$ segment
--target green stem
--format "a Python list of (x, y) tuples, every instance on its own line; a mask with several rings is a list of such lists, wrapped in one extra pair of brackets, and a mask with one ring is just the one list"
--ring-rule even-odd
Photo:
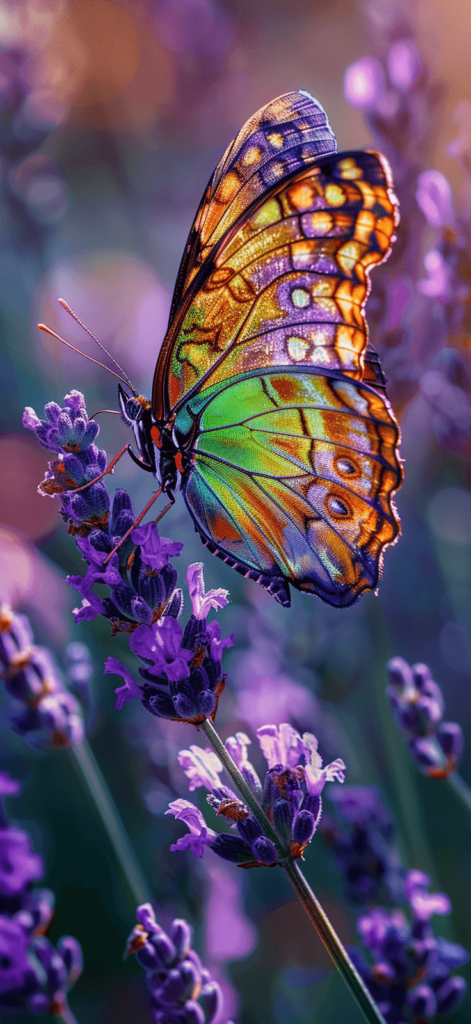
[(471, 789), (459, 773), (453, 772), (448, 776), (447, 781), (450, 786), (461, 800), (468, 812), (471, 812)]
[(280, 855), (280, 864), (286, 873), (318, 935), (364, 1014), (370, 1024), (385, 1024), (384, 1019), (325, 913), (297, 863), (292, 859), (255, 797), (211, 722), (206, 719), (201, 728), (247, 804), (264, 829), (265, 833), (275, 845)]
[(75, 1015), (70, 1008), (67, 1002), (61, 1011), (62, 1012), (54, 1015), (55, 1019), (63, 1024), (78, 1024), (78, 1021)]
[[(124, 876), (134, 905), (153, 901), (153, 896), (140, 864), (99, 766), (86, 739), (71, 747), (69, 753), (82, 778), (94, 802), (104, 828), (107, 833)], [(75, 1020), (72, 1015), (69, 1023), (73, 1024)]]
[(365, 984), (356, 969), (341, 941), (337, 935), (330, 921), (303, 874), (297, 862), (289, 858), (283, 862), (282, 866), (286, 873), (318, 935), (367, 1020), (373, 1024), (385, 1024), (384, 1018)]

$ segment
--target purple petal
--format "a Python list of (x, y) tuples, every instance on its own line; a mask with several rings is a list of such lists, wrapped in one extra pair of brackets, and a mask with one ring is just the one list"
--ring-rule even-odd
[(112, 657), (108, 657), (104, 665), (104, 674), (116, 674), (122, 676), (126, 682), (115, 690), (117, 697), (114, 709), (121, 710), (125, 702), (129, 702), (133, 697), (142, 698), (142, 691), (129, 672), (119, 659)]
[(84, 621), (91, 622), (98, 615), (104, 613), (104, 605), (102, 601), (92, 593), (90, 593), (89, 598), (85, 597), (83, 598), (81, 608), (76, 608), (72, 610), (76, 618), (76, 622), (80, 623)]
[(206, 618), (211, 608), (216, 610), (225, 606), (228, 602), (228, 591), (221, 588), (211, 590), (205, 593), (205, 589), (203, 571), (203, 564), (199, 562), (190, 565), (187, 570), (186, 575), (186, 581), (192, 605), (193, 615), (198, 619), (202, 619)]
[(204, 749), (193, 744), (189, 749), (180, 751), (177, 756), (177, 760), (189, 780), (189, 788), (190, 792), (204, 785), (211, 793), (220, 786), (219, 774), (223, 769), (222, 763), (211, 748)]

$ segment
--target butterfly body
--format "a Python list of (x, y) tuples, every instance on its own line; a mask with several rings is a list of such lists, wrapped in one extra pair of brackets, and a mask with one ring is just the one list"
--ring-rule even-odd
[(389, 169), (378, 153), (339, 153), (323, 108), (305, 92), (282, 96), (253, 117), (234, 140), (215, 171), (196, 216), (179, 273), (167, 332), (157, 364), (151, 405), (141, 408), (120, 403), (134, 429), (141, 462), (160, 476), (162, 489), (172, 499), (178, 480), (196, 528), (207, 548), (241, 573), (265, 586), (282, 604), (289, 605), (289, 584), (340, 607), (353, 603), (364, 590), (376, 587), (385, 548), (396, 540), (400, 529), (392, 498), (401, 481), (398, 427), (385, 393), (385, 381), (376, 355), (369, 345), (364, 308), (369, 289), (369, 270), (388, 256), (398, 218)]

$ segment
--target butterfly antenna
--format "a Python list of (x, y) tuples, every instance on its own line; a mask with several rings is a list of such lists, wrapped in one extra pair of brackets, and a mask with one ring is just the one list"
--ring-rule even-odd
[(57, 300), (67, 312), (97, 344), (100, 348), (112, 361), (124, 377), (134, 396), (138, 397), (138, 393), (131, 381), (126, 372), (113, 356), (87, 326), (83, 322), (64, 299), (60, 298)]
[(97, 415), (105, 413), (118, 415), (121, 416), (121, 415), (120, 411), (116, 410), (105, 409), (101, 409), (101, 410), (96, 411), (93, 415), (88, 418), (93, 419), (95, 419)]
[[(46, 333), (47, 333), (58, 340), (71, 350), (111, 373), (121, 381), (125, 386), (132, 387), (129, 382), (129, 381), (104, 364), (85, 353), (68, 342), (47, 326), (39, 322), (36, 327)], [(136, 397), (138, 393), (132, 388), (134, 394)]]

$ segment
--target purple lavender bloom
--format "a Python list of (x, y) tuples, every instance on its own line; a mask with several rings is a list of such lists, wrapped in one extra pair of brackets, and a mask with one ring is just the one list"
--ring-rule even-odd
[(329, 787), (329, 798), (335, 806), (335, 814), (324, 814), (321, 825), (322, 835), (333, 848), (336, 861), (344, 876), (347, 899), (355, 903), (369, 903), (383, 898), (392, 903), (400, 902), (403, 897), (404, 871), (399, 858), (392, 846), (395, 826), (383, 803), (375, 786), (334, 786)]
[(358, 922), (358, 931), (364, 945), (369, 952), (372, 962), (367, 960), (359, 950), (352, 950), (357, 966), (388, 1024), (398, 1024), (403, 1021), (414, 1021), (432, 1024), (437, 1013), (444, 1017), (454, 1011), (465, 994), (466, 986), (464, 979), (451, 976), (451, 970), (467, 962), (470, 956), (463, 947), (436, 936), (430, 921), (432, 915), (449, 913), (452, 905), (444, 893), (428, 894), (429, 878), (420, 871), (410, 871), (406, 877), (405, 890), (411, 913), (410, 921), (402, 910), (396, 909), (389, 911), (377, 906), (361, 916)]
[[(61, 1012), (67, 1006), (67, 993), (82, 972), (82, 956), (80, 946), (72, 936), (63, 936), (55, 948), (44, 935), (53, 920), (54, 895), (48, 890), (32, 888), (32, 883), (41, 877), (44, 871), (42, 858), (33, 852), (29, 835), (8, 824), (2, 807), (2, 826), (0, 830), (0, 1012), (28, 1011), (32, 1013), (53, 1015)], [(17, 794), (22, 787), (5, 773), (0, 773), (0, 797)]]
[[(59, 456), (50, 463), (45, 479), (39, 486), (40, 493), (61, 499), (60, 515), (68, 525), (69, 532), (76, 536), (87, 536), (92, 530), (106, 527), (109, 517), (110, 501), (106, 487), (102, 481), (90, 483), (106, 469), (106, 453), (93, 443), (99, 432), (99, 425), (88, 417), (84, 397), (78, 390), (65, 395), (63, 408), (53, 402), (46, 404), (44, 411), (45, 418), (40, 420), (32, 408), (26, 408), (23, 417), (23, 426), (34, 431), (40, 445)], [(90, 486), (78, 493), (69, 493), (89, 482)]]
[(18, 897), (32, 882), (41, 878), (44, 873), (44, 869), (42, 857), (32, 851), (30, 838), (28, 833), (11, 826), (0, 829), (0, 898)]
[(34, 646), (31, 627), (26, 616), (16, 614), (4, 606), (0, 611), (0, 674), (12, 699), (7, 708), (12, 729), (32, 746), (38, 749), (51, 749), (70, 746), (83, 740), (84, 726), (82, 710), (78, 701), (66, 688), (61, 672), (51, 651), (46, 648)]
[[(41, 444), (58, 455), (40, 489), (44, 493), (61, 496), (61, 515), (66, 520), (87, 565), (86, 574), (68, 577), (68, 582), (82, 597), (81, 607), (74, 610), (77, 622), (91, 621), (98, 615), (107, 617), (114, 632), (130, 633), (130, 647), (141, 663), (139, 672), (143, 682), (138, 684), (118, 658), (108, 658), (104, 672), (119, 674), (126, 680), (117, 690), (117, 708), (136, 696), (156, 716), (199, 724), (207, 718), (214, 719), (225, 679), (222, 667), (223, 651), (234, 643), (232, 637), (222, 638), (219, 622), (206, 622), (209, 611), (223, 608), (228, 602), (228, 591), (221, 589), (205, 591), (202, 563), (195, 563), (188, 568), (186, 577), (193, 613), (184, 628), (178, 620), (183, 606), (182, 592), (176, 587), (177, 573), (169, 561), (181, 552), (182, 544), (159, 536), (156, 522), (133, 528), (134, 514), (129, 494), (124, 489), (117, 489), (111, 505), (105, 483), (92, 480), (107, 467), (106, 452), (96, 449), (93, 443), (99, 427), (88, 418), (83, 395), (75, 390), (64, 398), (64, 408), (50, 402), (45, 408), (45, 419), (40, 421), (32, 409), (26, 409), (23, 425), (33, 430)], [(108, 595), (98, 596), (95, 586), (108, 587)], [(34, 730), (29, 720), (18, 727)], [(84, 491), (73, 492), (88, 481)], [(36, 732), (40, 732), (40, 723), (36, 723)]]
[(146, 972), (146, 981), (152, 997), (152, 1018), (155, 1024), (211, 1024), (216, 1018), (220, 1020), (223, 1009), (223, 999), (221, 990), (192, 948), (192, 929), (185, 920), (174, 920), (167, 933), (158, 924), (151, 904), (143, 904), (135, 910), (138, 923), (129, 936), (125, 955), (135, 954), (138, 961)]
[(443, 721), (444, 702), (440, 687), (432, 678), (430, 670), (425, 664), (417, 664), (411, 667), (401, 657), (395, 657), (387, 665), (388, 681), (387, 693), (396, 722), (408, 741), (409, 750), (418, 767), (427, 775), (437, 778), (447, 778), (456, 768), (462, 753), (463, 741), (462, 730), (458, 724)]
[[(151, 624), (142, 624), (130, 635), (130, 648), (143, 664), (139, 671), (144, 682), (138, 686), (126, 668), (118, 659), (108, 658), (104, 672), (121, 674), (126, 683), (117, 690), (117, 708), (136, 695), (151, 713), (157, 716), (199, 724), (209, 717), (214, 718), (225, 681), (221, 660), (224, 649), (232, 645), (233, 636), (221, 640), (219, 623), (206, 624), (206, 619), (193, 614), (184, 629), (173, 614), (171, 609)], [(205, 593), (202, 566), (200, 562), (187, 568), (187, 579), (194, 604), (200, 616), (212, 607), (221, 607), (227, 600), (227, 592), (211, 591)], [(177, 615), (181, 607), (181, 599), (178, 603)]]
[[(248, 759), (247, 750), (250, 740), (243, 732), (227, 739), (226, 746), (260, 804), (273, 822), (281, 841), (287, 845), (293, 858), (301, 857), (316, 831), (322, 813), (321, 792), (326, 782), (336, 778), (343, 782), (345, 766), (339, 759), (322, 770), (322, 761), (317, 751), (317, 739), (311, 734), (306, 733), (302, 736), (290, 725), (283, 723), (280, 727), (264, 726), (257, 733), (261, 749), (268, 763), (264, 790), (256, 772)], [(275, 864), (278, 860), (278, 853), (274, 844), (263, 832), (262, 825), (232, 790), (222, 785), (218, 778), (223, 766), (212, 751), (193, 746), (177, 755), (179, 762), (190, 782), (190, 791), (203, 786), (209, 790), (208, 802), (219, 816), (235, 823), (239, 835), (208, 833), (202, 813), (188, 801), (176, 801), (166, 813), (174, 813), (176, 817), (182, 817), (180, 804), (187, 819), (197, 830), (195, 839), (192, 835), (183, 837), (171, 850), (191, 848), (198, 856), (202, 856), (204, 845), (208, 845), (215, 853), (244, 867)]]
[(221, 785), (219, 775), (223, 771), (223, 766), (214, 751), (210, 748), (203, 749), (193, 744), (189, 749), (180, 751), (178, 755), (178, 762), (183, 769), (189, 780), (189, 791), (191, 792), (200, 787), (205, 786), (209, 793), (219, 789)]

